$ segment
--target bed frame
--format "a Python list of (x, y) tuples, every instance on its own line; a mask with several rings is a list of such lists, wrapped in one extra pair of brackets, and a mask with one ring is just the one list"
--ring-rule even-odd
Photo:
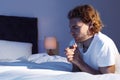
[(0, 39), (3, 40), (15, 41), (24, 42), (29, 42), (33, 44), (32, 50), (32, 54), (38, 53), (38, 35), (37, 18), (31, 17), (24, 17), (14, 16), (10, 16), (0, 15)]

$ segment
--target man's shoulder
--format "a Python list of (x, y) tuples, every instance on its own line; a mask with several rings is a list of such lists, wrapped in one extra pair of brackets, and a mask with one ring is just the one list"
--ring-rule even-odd
[(98, 32), (100, 33), (95, 34), (95, 37), (99, 40), (104, 42), (109, 41), (114, 41), (112, 39), (105, 34), (101, 33), (103, 32)]
[(96, 41), (97, 41), (103, 45), (114, 45), (114, 41), (109, 37), (105, 34), (104, 34), (101, 32), (99, 32), (99, 33), (95, 35)]

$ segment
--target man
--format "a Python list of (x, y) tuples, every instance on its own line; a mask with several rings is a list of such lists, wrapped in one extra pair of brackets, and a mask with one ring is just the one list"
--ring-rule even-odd
[(65, 53), (67, 57), (68, 61), (70, 61), (73, 65), (73, 71), (82, 71), (87, 72), (93, 74), (98, 74), (111, 73), (115, 73), (116, 69), (116, 56), (120, 55), (119, 54), (117, 49), (112, 39), (111, 39), (107, 36), (104, 34), (100, 32), (103, 26), (103, 25), (98, 12), (90, 5), (80, 5), (82, 6), (78, 6), (71, 10), (68, 14), (69, 21), (70, 25), (69, 24), (70, 30), (70, 31), (74, 39), (73, 41), (72, 39), (72, 43), (71, 47), (69, 47), (65, 49)]

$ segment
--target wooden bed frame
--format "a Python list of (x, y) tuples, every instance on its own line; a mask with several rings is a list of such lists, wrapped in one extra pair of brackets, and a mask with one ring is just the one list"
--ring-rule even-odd
[(37, 18), (33, 17), (24, 17), (14, 16), (10, 16), (0, 15), (0, 39), (3, 40), (15, 41), (24, 42), (28, 42), (33, 44), (32, 50), (32, 54), (38, 53), (38, 31), (37, 22)]

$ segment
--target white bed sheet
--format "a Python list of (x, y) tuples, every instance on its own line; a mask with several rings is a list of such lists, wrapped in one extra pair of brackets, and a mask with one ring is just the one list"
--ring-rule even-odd
[(0, 74), (0, 80), (120, 80), (120, 74), (110, 74), (98, 75), (94, 75), (87, 73), (83, 72), (79, 72), (75, 73), (63, 71), (52, 70), (46, 69), (29, 69), (25, 67), (14, 67), (8, 66), (6, 67), (2, 66), (1, 68), (0, 66), (0, 70), (3, 69), (5, 70), (3, 71), (1, 71)]
[[(72, 72), (68, 71), (71, 70), (70, 63), (69, 65), (66, 61), (66, 63), (62, 62), (60, 62), (60, 56), (59, 58), (59, 62), (53, 62), (52, 60), (49, 62), (50, 61), (37, 63), (25, 60), (14, 60), (10, 61), (9, 59), (9, 61), (5, 60), (1, 60), (0, 65), (0, 80), (120, 80), (120, 74), (106, 74), (98, 75), (94, 75), (84, 72)], [(61, 58), (63, 59), (62, 56)], [(60, 68), (61, 67), (63, 68)]]

